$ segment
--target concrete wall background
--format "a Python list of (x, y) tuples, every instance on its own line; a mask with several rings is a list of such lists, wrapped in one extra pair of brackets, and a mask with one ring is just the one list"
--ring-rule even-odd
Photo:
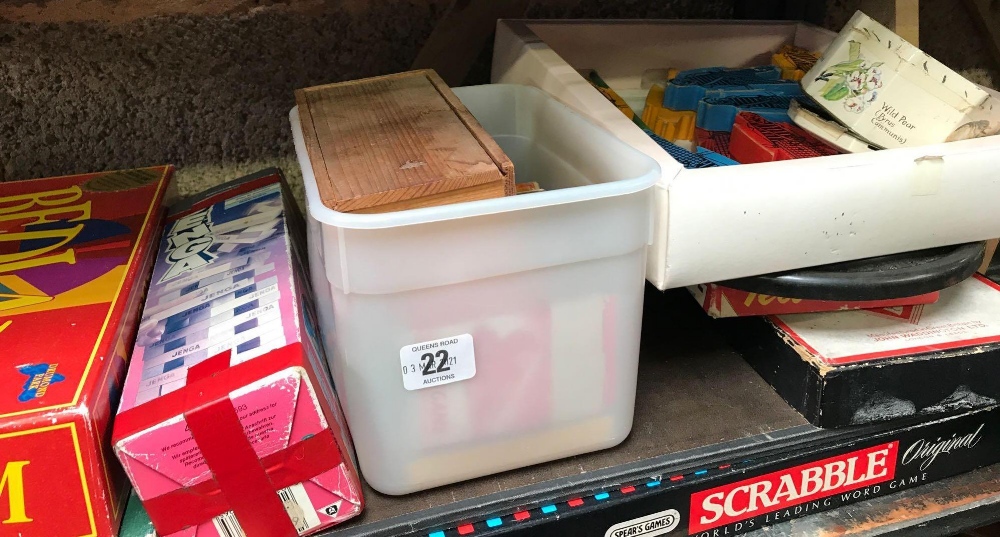
[[(423, 42), (447, 8), (448, 0), (379, 1), (373, 0), (0, 0), (0, 173), (0, 179), (7, 180), (167, 163), (179, 165), (178, 181), (183, 194), (272, 164), (283, 168), (295, 180), (298, 173), (286, 120), (296, 88), (408, 69)], [(540, 18), (729, 18), (732, 14), (732, 0), (534, 0), (527, 17)], [(981, 41), (962, 5), (943, 0), (923, 0), (922, 46), (946, 63), (960, 69), (992, 66)], [(857, 1), (830, 0), (826, 25), (837, 30), (857, 7)], [(468, 79), (473, 82), (489, 81), (489, 57), (486, 53)]]

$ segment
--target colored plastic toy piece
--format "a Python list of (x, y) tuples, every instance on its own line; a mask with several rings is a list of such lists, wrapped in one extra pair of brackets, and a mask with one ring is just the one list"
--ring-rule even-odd
[(659, 110), (663, 108), (664, 86), (658, 84), (651, 87), (647, 95), (642, 116), (642, 120), (648, 125), (651, 120), (655, 118)]
[(670, 141), (686, 140), (691, 142), (694, 138), (694, 131), (696, 123), (696, 114), (692, 111), (677, 111), (665, 108), (660, 108), (651, 122), (646, 122), (652, 131), (658, 135)]
[[(721, 165), (719, 159), (714, 159), (704, 154), (693, 153), (657, 135), (651, 131), (647, 130), (648, 135), (675, 160), (688, 169), (694, 169), (716, 167)], [(725, 158), (720, 155), (721, 158)]]
[(735, 160), (743, 164), (814, 157), (838, 154), (839, 152), (798, 127), (790, 124), (773, 122), (751, 112), (742, 112), (737, 116), (732, 132), (730, 144), (730, 153)]
[(697, 110), (698, 104), (702, 99), (738, 95), (752, 95), (766, 93), (795, 96), (802, 93), (799, 83), (780, 79), (781, 70), (775, 66), (753, 67), (755, 68), (731, 69), (716, 67), (681, 71), (665, 88), (663, 107), (675, 110)]
[(739, 163), (732, 159), (708, 149), (699, 146), (697, 148), (696, 154), (700, 155), (710, 160), (720, 166), (738, 165)]
[(693, 141), (696, 118), (695, 112), (686, 110), (680, 111), (669, 109), (662, 106), (664, 87), (659, 85), (653, 85), (648, 94), (642, 116), (643, 123), (656, 134), (672, 142), (680, 140)]
[(791, 122), (788, 114), (788, 110), (792, 97), (785, 95), (761, 94), (752, 96), (730, 96), (704, 99), (698, 103), (697, 120), (696, 124), (698, 128), (713, 131), (730, 131), (738, 113), (745, 111), (755, 113), (769, 120), (779, 122)]
[(781, 70), (781, 78), (787, 80), (798, 81), (802, 79), (807, 71), (812, 68), (819, 59), (820, 55), (804, 48), (791, 45), (783, 45), (779, 51), (772, 56), (772, 65), (779, 67)]
[(729, 148), (730, 142), (730, 132), (724, 131), (709, 131), (696, 128), (696, 142), (699, 147), (721, 155), (727, 158), (732, 159)]

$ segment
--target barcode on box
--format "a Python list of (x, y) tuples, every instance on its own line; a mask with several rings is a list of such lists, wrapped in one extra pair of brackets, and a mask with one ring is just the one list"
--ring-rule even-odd
[(229, 511), (214, 518), (213, 523), (220, 537), (246, 537), (233, 512)]
[[(300, 535), (320, 525), (320, 520), (302, 483), (278, 490), (278, 495), (284, 506), (285, 510), (297, 531)], [(247, 537), (233, 512), (229, 511), (214, 518), (213, 523), (220, 537)]]

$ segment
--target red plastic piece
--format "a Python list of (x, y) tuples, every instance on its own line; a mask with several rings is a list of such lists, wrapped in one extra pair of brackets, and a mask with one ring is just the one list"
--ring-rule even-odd
[(635, 491), (635, 487), (633, 486), (627, 486), (620, 489), (621, 493), (626, 494), (631, 493)]
[(770, 121), (756, 114), (748, 112), (742, 112), (737, 115), (730, 139), (729, 149), (733, 159), (744, 164), (815, 157), (838, 154), (838, 151), (827, 145), (798, 127), (790, 124)]
[(458, 526), (457, 530), (460, 535), (468, 535), (474, 533), (474, 526), (471, 524), (463, 524), (465, 525)]
[(513, 518), (514, 516), (515, 521), (522, 521), (530, 518), (530, 513), (527, 511), (520, 511), (515, 513), (514, 512)]
[(580, 498), (575, 498), (577, 499), (572, 499), (567, 502), (567, 504), (571, 507), (577, 507), (583, 505), (584, 501)]
[(697, 128), (695, 131), (696, 144), (700, 147), (722, 155), (728, 158), (733, 158), (730, 152), (730, 142), (731, 136), (730, 132), (724, 131), (713, 131)]

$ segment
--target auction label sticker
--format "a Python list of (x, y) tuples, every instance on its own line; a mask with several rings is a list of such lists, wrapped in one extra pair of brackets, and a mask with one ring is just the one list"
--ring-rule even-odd
[(411, 391), (466, 380), (475, 376), (476, 371), (473, 338), (469, 333), (430, 341), (406, 345), (400, 349), (400, 356), (404, 388)]

